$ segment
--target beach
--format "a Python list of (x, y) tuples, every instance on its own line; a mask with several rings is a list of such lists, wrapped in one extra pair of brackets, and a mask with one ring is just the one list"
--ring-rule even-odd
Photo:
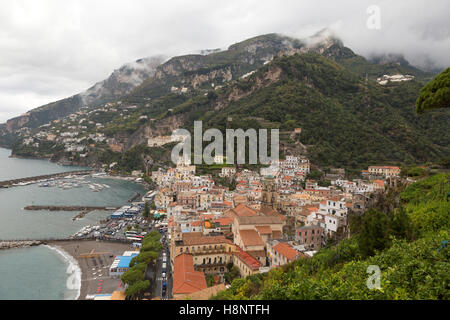
[(122, 290), (122, 285), (120, 279), (111, 279), (109, 276), (109, 268), (116, 256), (122, 255), (124, 251), (128, 251), (133, 250), (130, 244), (118, 243), (106, 241), (60, 241), (56, 242), (48, 242), (47, 245), (56, 250), (65, 257), (69, 265), (67, 270), (70, 275), (67, 282), (68, 290), (78, 291), (72, 299), (86, 300), (86, 297), (95, 294), (110, 294), (117, 290)]

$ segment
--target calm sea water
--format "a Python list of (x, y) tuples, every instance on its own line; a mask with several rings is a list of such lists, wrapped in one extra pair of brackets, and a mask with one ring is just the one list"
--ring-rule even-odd
[[(143, 194), (146, 190), (140, 185), (126, 181), (102, 178), (88, 178), (90, 182), (109, 185), (110, 189), (104, 189), (99, 192), (92, 192), (87, 186), (65, 190), (56, 187), (50, 188), (44, 188), (34, 185), (4, 189), (0, 189), (0, 240), (29, 239), (43, 239), (51, 237), (66, 237), (72, 235), (84, 226), (96, 224), (107, 216), (108, 212), (91, 212), (81, 220), (71, 221), (76, 212), (24, 211), (23, 207), (30, 205), (78, 205), (101, 206), (118, 206), (125, 205), (129, 199), (137, 192)], [(43, 246), (38, 247), (0, 251), (0, 299), (66, 299), (75, 298), (73, 292), (69, 292), (66, 287), (68, 261), (55, 251)], [(10, 150), (0, 149), (0, 180), (5, 180), (51, 173), (65, 172), (81, 169), (76, 167), (63, 167), (47, 161), (9, 158)]]

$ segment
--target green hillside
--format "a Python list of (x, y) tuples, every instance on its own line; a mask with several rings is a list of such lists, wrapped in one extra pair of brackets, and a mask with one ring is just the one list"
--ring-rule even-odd
[[(388, 212), (373, 210), (361, 218), (353, 221), (351, 226), (353, 235), (336, 246), (322, 249), (312, 258), (298, 260), (281, 268), (272, 270), (267, 273), (234, 280), (230, 288), (218, 294), (214, 299), (373, 299), (450, 299), (449, 249), (445, 242), (450, 236), (450, 203), (447, 198), (450, 191), (450, 174), (439, 174), (410, 185), (399, 195), (392, 191), (394, 198), (399, 196), (401, 201), (394, 211)], [(379, 266), (381, 271), (380, 288), (370, 290), (366, 285), (368, 277), (367, 268), (372, 265)]]
[[(421, 163), (429, 161), (437, 161), (450, 153), (450, 132), (446, 129), (450, 119), (450, 111), (440, 110), (419, 117), (415, 112), (414, 105), (423, 83), (414, 81), (382, 86), (355, 73), (334, 61), (316, 54), (297, 54), (289, 57), (276, 58), (271, 64), (264, 66), (247, 79), (238, 81), (206, 96), (202, 95), (194, 97), (181, 104), (169, 106), (174, 110), (167, 115), (176, 115), (183, 116), (187, 127), (191, 127), (194, 120), (203, 120), (206, 126), (224, 130), (228, 127), (239, 128), (278, 127), (283, 131), (288, 131), (298, 127), (302, 128), (301, 142), (309, 147), (309, 155), (314, 163), (324, 166), (340, 166), (359, 169), (375, 163)], [(282, 70), (278, 80), (266, 86), (260, 84), (266, 78), (277, 71)], [(230, 102), (229, 96), (238, 92), (243, 98)], [(219, 111), (215, 110), (219, 104), (224, 106)], [(227, 121), (231, 116), (232, 122)]]

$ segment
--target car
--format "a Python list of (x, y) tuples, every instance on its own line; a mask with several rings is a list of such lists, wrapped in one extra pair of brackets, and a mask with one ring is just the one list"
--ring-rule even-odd
[(166, 273), (162, 273), (162, 278), (166, 279), (164, 278), (166, 278)]

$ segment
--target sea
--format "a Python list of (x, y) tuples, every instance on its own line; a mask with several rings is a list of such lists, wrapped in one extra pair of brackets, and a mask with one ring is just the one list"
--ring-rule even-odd
[[(0, 240), (8, 240), (64, 238), (74, 234), (86, 225), (98, 225), (100, 221), (106, 218), (110, 213), (102, 211), (91, 212), (81, 219), (72, 221), (77, 212), (26, 211), (22, 208), (31, 205), (55, 205), (68, 206), (72, 205), (101, 206), (119, 206), (126, 205), (129, 199), (137, 193), (144, 194), (146, 190), (142, 185), (129, 181), (105, 177), (88, 177), (85, 184), (78, 188), (65, 189), (57, 187), (41, 187), (37, 184), (0, 189)], [(40, 246), (0, 251), (0, 300), (70, 300), (77, 299), (79, 295), (81, 279), (80, 271), (74, 259), (63, 251), (49, 246)], [(10, 158), (11, 151), (0, 147), (0, 181), (56, 173), (74, 171), (87, 168), (63, 166), (44, 160)], [(92, 183), (110, 186), (94, 193), (88, 186)], [(73, 285), (75, 276), (77, 285)]]

